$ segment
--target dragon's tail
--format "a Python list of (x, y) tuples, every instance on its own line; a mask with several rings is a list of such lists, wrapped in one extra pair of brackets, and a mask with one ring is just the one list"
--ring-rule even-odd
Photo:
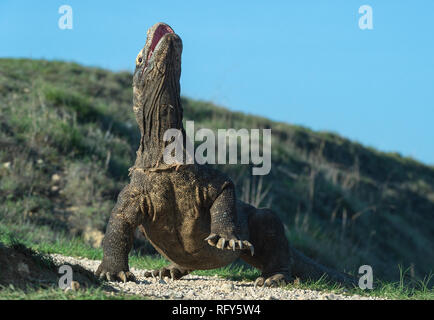
[(320, 264), (311, 259), (300, 252), (294, 248), (290, 248), (291, 252), (292, 260), (292, 272), (293, 276), (300, 278), (302, 280), (318, 280), (321, 278), (331, 281), (339, 283), (345, 286), (351, 287), (356, 286), (358, 282), (356, 278), (348, 274), (336, 271)]

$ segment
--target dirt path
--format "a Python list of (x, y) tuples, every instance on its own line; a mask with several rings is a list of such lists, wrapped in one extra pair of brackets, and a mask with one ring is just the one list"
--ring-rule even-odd
[[(288, 290), (279, 288), (253, 288), (253, 282), (243, 281), (235, 281), (223, 279), (216, 276), (212, 277), (206, 276), (188, 275), (179, 280), (173, 281), (167, 278), (163, 280), (143, 277), (146, 270), (131, 268), (139, 283), (128, 282), (126, 283), (110, 282), (111, 287), (129, 294), (141, 295), (156, 299), (176, 299), (199, 300), (203, 299), (232, 300), (242, 300), (246, 299), (261, 300), (268, 300), (272, 299), (285, 300), (354, 300), (379, 299), (371, 297), (365, 297), (357, 295), (345, 295), (319, 291), (299, 289)], [(58, 265), (69, 264), (77, 264), (90, 271), (95, 272), (100, 262), (101, 261), (82, 258), (77, 258), (64, 256), (57, 254), (52, 254), (53, 261)]]

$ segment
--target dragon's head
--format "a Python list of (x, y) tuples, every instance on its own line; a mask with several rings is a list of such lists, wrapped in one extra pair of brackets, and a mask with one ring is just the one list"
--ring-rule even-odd
[(136, 57), (136, 66), (133, 77), (133, 107), (139, 126), (142, 126), (144, 118), (154, 116), (156, 111), (160, 112), (161, 107), (169, 105), (173, 107), (181, 108), (179, 104), (180, 94), (180, 84), (182, 44), (182, 40), (169, 25), (160, 22), (153, 25), (147, 32), (147, 37), (145, 45)]
[[(133, 109), (142, 134), (141, 145), (141, 150), (147, 150), (147, 153), (152, 154), (159, 157), (160, 150), (165, 144), (163, 137), (164, 132), (168, 129), (174, 128), (183, 130), (182, 121), (183, 112), (180, 99), (180, 85), (181, 65), (182, 43), (181, 39), (170, 26), (164, 23), (156, 23), (147, 32), (147, 37), (145, 45), (136, 57), (136, 66), (133, 77)], [(148, 163), (154, 163), (155, 159), (148, 160)]]
[(170, 77), (179, 81), (181, 69), (182, 40), (169, 25), (160, 22), (153, 25), (147, 32), (147, 37), (145, 45), (140, 51), (136, 58), (136, 66), (133, 78), (133, 87), (135, 96), (139, 97), (146, 92), (148, 87), (154, 83), (160, 82), (165, 78)]

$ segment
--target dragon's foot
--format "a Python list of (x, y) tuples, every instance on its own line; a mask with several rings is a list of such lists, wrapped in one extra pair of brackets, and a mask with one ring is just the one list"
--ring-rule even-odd
[(259, 287), (278, 287), (283, 286), (289, 283), (288, 277), (281, 273), (278, 273), (271, 276), (267, 277), (265, 277), (261, 276), (257, 278), (254, 284), (254, 288)]
[(172, 264), (172, 265), (151, 271), (146, 271), (144, 275), (146, 276), (144, 277), (154, 277), (152, 278), (158, 277), (161, 279), (165, 279), (163, 278), (168, 277), (173, 280), (177, 280), (188, 274), (191, 271), (182, 268), (174, 264)]
[(120, 281), (126, 283), (127, 281), (131, 281), (135, 282), (136, 280), (134, 274), (127, 270), (115, 270), (111, 268), (106, 267), (104, 262), (102, 262), (95, 273), (95, 275), (101, 279), (111, 281)]
[(246, 240), (240, 240), (235, 237), (236, 236), (231, 236), (227, 237), (213, 233), (211, 233), (208, 237), (203, 240), (208, 241), (209, 245), (214, 246), (219, 249), (226, 249), (235, 251), (236, 250), (250, 250), (252, 257), (254, 254), (254, 248), (252, 244), (248, 241)]

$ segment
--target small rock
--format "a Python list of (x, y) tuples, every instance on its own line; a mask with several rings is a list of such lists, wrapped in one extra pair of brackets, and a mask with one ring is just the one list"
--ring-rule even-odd
[(45, 162), (41, 159), (38, 159), (37, 162), (37, 164), (42, 164)]
[(11, 162), (5, 162), (4, 164), (3, 162), (3, 167), (7, 169), (10, 169), (11, 165)]
[(196, 294), (193, 290), (189, 290), (187, 293), (187, 295), (196, 296)]
[(167, 282), (165, 280), (161, 279), (157, 282), (160, 284), (167, 284)]
[(226, 283), (228, 284), (224, 284), (222, 287), (222, 290), (226, 292), (232, 292), (234, 289), (235, 288), (233, 283)]

